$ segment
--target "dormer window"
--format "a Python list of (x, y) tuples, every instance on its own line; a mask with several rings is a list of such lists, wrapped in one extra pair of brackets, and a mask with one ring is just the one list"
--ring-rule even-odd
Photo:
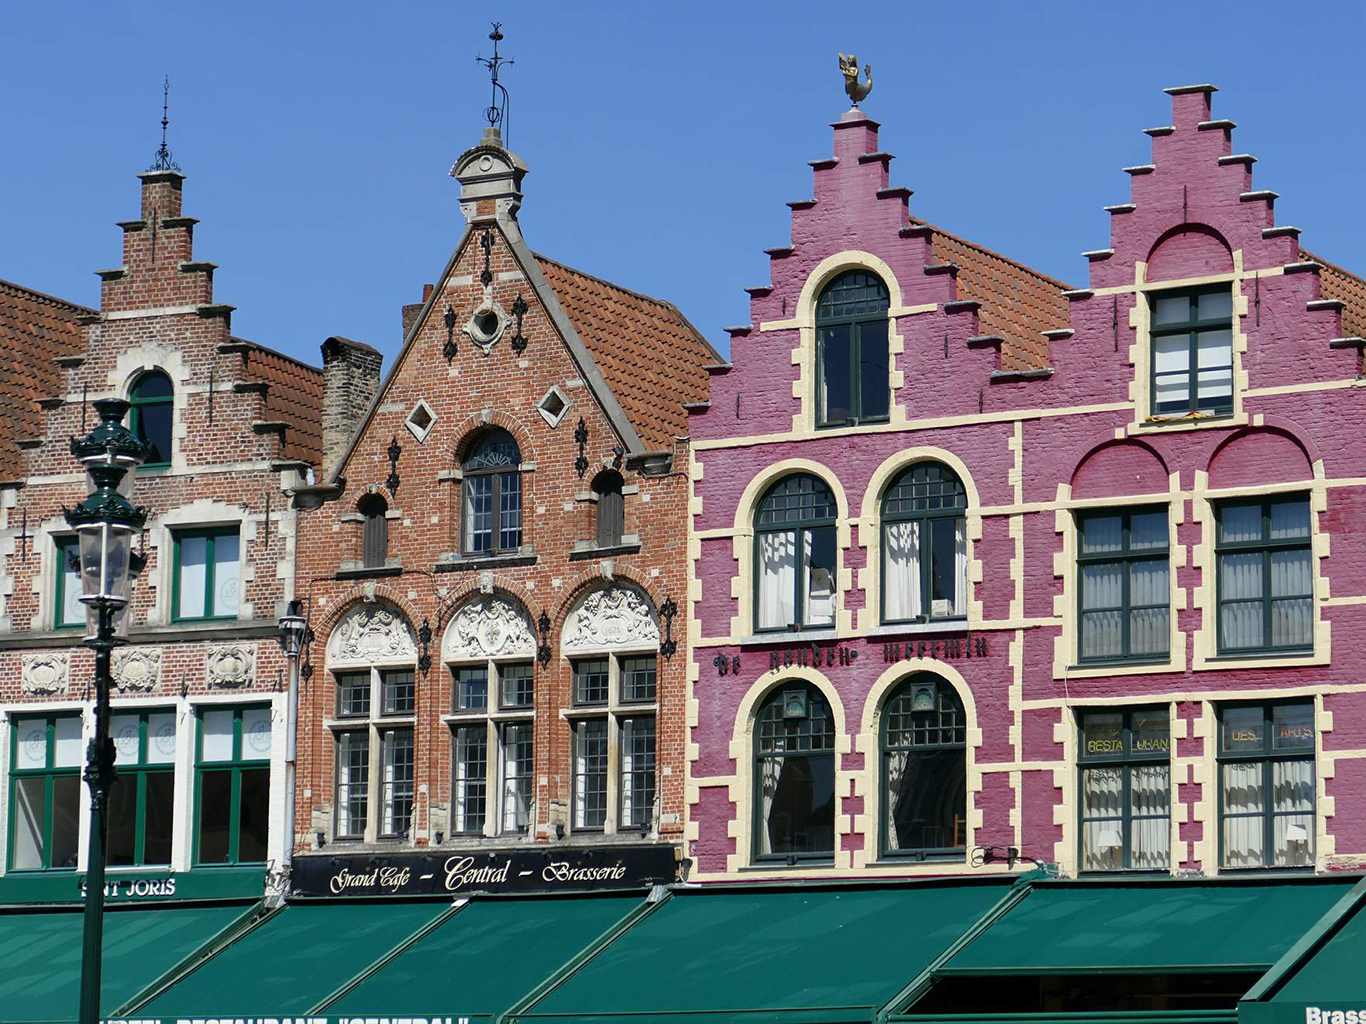
[(882, 281), (867, 271), (855, 270), (838, 275), (822, 292), (817, 304), (816, 322), (818, 378), (818, 424), (827, 427), (886, 421), (889, 415), (888, 290)]
[(171, 380), (163, 371), (152, 371), (138, 377), (130, 392), (129, 429), (142, 441), (149, 446), (149, 453), (144, 463), (144, 468), (168, 467), (171, 460), (174, 413), (174, 395)]
[(1152, 416), (1160, 418), (1230, 415), (1233, 409), (1232, 294), (1228, 284), (1217, 287), (1158, 293), (1151, 296), (1152, 398)]

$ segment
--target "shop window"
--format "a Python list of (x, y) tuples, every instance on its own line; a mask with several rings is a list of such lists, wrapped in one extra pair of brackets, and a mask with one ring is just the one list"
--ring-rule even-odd
[(521, 454), (514, 438), (505, 430), (496, 428), (486, 432), (477, 440), (463, 464), (463, 548), (466, 554), (492, 554), (514, 552), (522, 545), (521, 480), (520, 476)]
[(573, 707), (571, 711), (573, 778), (572, 828), (581, 831), (648, 830), (653, 823), (656, 788), (655, 708), (657, 656), (652, 654), (609, 654), (573, 661)]
[(624, 531), (624, 514), (623, 479), (620, 473), (613, 470), (604, 470), (593, 479), (593, 490), (597, 497), (596, 510), (596, 545), (601, 548), (617, 547), (622, 543)]
[(883, 621), (887, 623), (915, 622), (966, 617), (967, 608), (965, 490), (957, 476), (947, 467), (931, 461), (913, 465), (895, 478), (882, 500), (883, 570)]
[(804, 474), (785, 477), (767, 491), (758, 506), (755, 519), (756, 631), (771, 631), (831, 627), (835, 624), (836, 582), (836, 505), (829, 487), (815, 476)]
[(1152, 413), (1154, 417), (1179, 417), (1193, 415), (1229, 415), (1233, 407), (1233, 357), (1232, 334), (1233, 301), (1230, 285), (1173, 292), (1159, 292), (1151, 295)]
[(194, 856), (195, 864), (263, 864), (268, 858), (270, 775), (269, 761), (272, 742), (272, 712), (268, 706), (204, 707), (197, 714)]
[(145, 711), (134, 713), (117, 713), (112, 716), (110, 730), (116, 753), (116, 777), (109, 796), (107, 853), (108, 863), (115, 866), (161, 865), (170, 863), (173, 828), (175, 755), (176, 751), (176, 715), (174, 711)]
[(415, 671), (410, 668), (375, 668), (333, 674), (336, 684), (336, 720), (332, 725), (336, 749), (336, 839), (405, 840), (411, 828), (414, 792)]
[(387, 561), (389, 541), (387, 512), (388, 506), (382, 495), (370, 493), (363, 496), (357, 504), (357, 510), (363, 519), (362, 534), (362, 567), (367, 568), (380, 568), (385, 566)]
[(174, 416), (174, 394), (171, 380), (163, 371), (152, 371), (139, 377), (130, 391), (129, 430), (150, 448), (143, 468), (155, 468), (168, 466), (171, 459)]
[(1083, 712), (1080, 727), (1081, 861), (1082, 871), (1164, 870), (1170, 869), (1170, 715), (1166, 707), (1134, 710)]
[(900, 685), (887, 705), (882, 727), (882, 769), (884, 809), (884, 853), (899, 856), (962, 856), (967, 844), (966, 781), (966, 719), (963, 707), (952, 687), (942, 681), (924, 676), (913, 678)]
[(55, 588), (54, 599), (54, 628), (60, 629), (85, 627), (86, 623), (86, 606), (79, 600), (84, 590), (78, 564), (73, 564), (73, 559), (79, 558), (79, 547), (76, 537), (55, 537), (56, 562), (54, 569)]
[(454, 756), (451, 831), (458, 835), (527, 834), (534, 823), (534, 666), (530, 660), (487, 659), (476, 663), (452, 664), (452, 714), (446, 717), (452, 731)]
[(1301, 702), (1225, 706), (1219, 710), (1219, 738), (1221, 866), (1228, 869), (1297, 867), (1312, 868), (1315, 862), (1315, 731), (1313, 702)]
[(836, 277), (819, 296), (816, 309), (818, 418), (820, 426), (838, 426), (887, 421), (890, 401), (888, 330), (889, 291), (876, 275), (862, 270), (851, 270)]
[(1165, 660), (1170, 650), (1170, 609), (1168, 515), (1164, 508), (1130, 512), (1085, 514), (1078, 518), (1079, 660), (1085, 662)]
[(1311, 554), (1311, 515), (1308, 497), (1300, 495), (1285, 498), (1229, 502), (1218, 504), (1216, 546), (1218, 604), (1218, 653), (1231, 654), (1311, 650), (1313, 643), (1313, 566)]
[(81, 717), (77, 714), (16, 716), (11, 721), (9, 829), (9, 870), (18, 871), (73, 869), (77, 866), (82, 791), (81, 770), (84, 760)]
[(174, 530), (173, 621), (181, 621), (236, 618), (239, 608), (240, 564), (240, 533), (238, 525), (228, 527), (200, 530)]
[(762, 706), (757, 715), (755, 738), (755, 835), (754, 852), (755, 860), (785, 860), (792, 864), (801, 859), (831, 860), (834, 854), (835, 775), (835, 727), (830, 705), (816, 688), (796, 683), (778, 687)]

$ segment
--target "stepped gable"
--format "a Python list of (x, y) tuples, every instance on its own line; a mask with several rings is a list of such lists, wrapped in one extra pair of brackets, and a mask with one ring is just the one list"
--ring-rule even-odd
[(1321, 264), (1322, 268), (1319, 273), (1320, 292), (1323, 298), (1341, 300), (1345, 305), (1341, 312), (1343, 334), (1350, 337), (1366, 337), (1366, 280), (1306, 250), (1300, 249), (1300, 260)]
[(314, 467), (321, 466), (322, 439), (323, 378), (321, 369), (306, 364), (272, 349), (243, 339), (233, 338), (234, 343), (250, 346), (245, 355), (244, 375), (249, 380), (270, 385), (264, 396), (263, 409), (265, 420), (289, 423), (282, 449), (283, 458), (305, 462)]
[(999, 335), (1005, 339), (1001, 349), (1001, 371), (1012, 372), (1047, 368), (1051, 365), (1048, 343), (1041, 332), (1067, 326), (1069, 305), (1063, 294), (1071, 286), (917, 218), (909, 217), (910, 224), (930, 228), (933, 232), (931, 244), (935, 263), (956, 265), (959, 300), (980, 302), (978, 331), (984, 335)]
[(536, 254), (538, 265), (604, 378), (647, 448), (654, 450), (672, 450), (675, 438), (688, 434), (686, 404), (706, 401), (708, 388), (704, 367), (722, 361), (715, 350), (673, 304), (634, 292)]
[(60, 396), (63, 386), (63, 371), (55, 361), (56, 356), (80, 354), (85, 347), (78, 317), (93, 315), (94, 310), (0, 279), (0, 414), (4, 416), (5, 428), (0, 434), (0, 480), (14, 480), (24, 475), (24, 457), (16, 441), (42, 436), (43, 422), (38, 400)]

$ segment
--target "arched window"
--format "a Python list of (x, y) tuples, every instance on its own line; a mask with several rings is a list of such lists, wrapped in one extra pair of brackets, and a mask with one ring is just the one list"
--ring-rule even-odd
[(596, 521), (596, 542), (598, 547), (604, 548), (620, 546), (624, 531), (624, 514), (623, 479), (620, 473), (613, 470), (604, 470), (595, 477), (592, 484), (593, 490), (597, 496)]
[(785, 477), (767, 491), (756, 510), (756, 629), (760, 631), (834, 626), (835, 619), (836, 571), (836, 503), (828, 486), (818, 478), (807, 473)]
[(966, 616), (965, 488), (951, 469), (937, 462), (920, 462), (897, 475), (885, 493), (882, 506), (883, 623), (893, 623), (958, 618)]
[(951, 685), (932, 676), (912, 676), (896, 690), (886, 706), (881, 729), (883, 814), (883, 852), (890, 855), (960, 855), (965, 848), (967, 833), (966, 796), (966, 721), (961, 702)]
[(755, 739), (755, 785), (756, 831), (754, 855), (758, 859), (831, 858), (834, 851), (835, 776), (835, 726), (829, 704), (819, 691), (803, 682), (780, 686), (768, 698), (758, 712)]
[(172, 451), (173, 404), (174, 398), (171, 380), (163, 371), (152, 371), (138, 377), (130, 392), (130, 412), (129, 429), (151, 449), (143, 465), (151, 467), (169, 465)]
[(515, 552), (522, 543), (521, 491), (520, 476), (521, 454), (515, 439), (506, 430), (495, 428), (484, 433), (471, 448), (463, 463), (463, 550), (468, 554), (486, 554)]
[(380, 494), (370, 493), (361, 497), (357, 506), (358, 511), (363, 518), (362, 549), (362, 564), (364, 568), (374, 568), (383, 567), (386, 563), (388, 550), (388, 525), (386, 514), (388, 505)]
[(886, 420), (889, 412), (888, 289), (877, 276), (865, 270), (851, 270), (836, 277), (822, 292), (817, 303), (818, 423), (824, 427)]

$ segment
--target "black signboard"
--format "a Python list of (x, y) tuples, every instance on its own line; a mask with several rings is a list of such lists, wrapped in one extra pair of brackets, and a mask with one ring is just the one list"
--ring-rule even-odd
[(439, 851), (399, 854), (325, 854), (296, 856), (293, 862), (291, 885), (293, 894), (306, 897), (443, 895), (479, 892), (512, 893), (568, 892), (639, 889), (676, 880), (675, 848), (665, 845), (571, 848), (540, 847), (462, 852)]

